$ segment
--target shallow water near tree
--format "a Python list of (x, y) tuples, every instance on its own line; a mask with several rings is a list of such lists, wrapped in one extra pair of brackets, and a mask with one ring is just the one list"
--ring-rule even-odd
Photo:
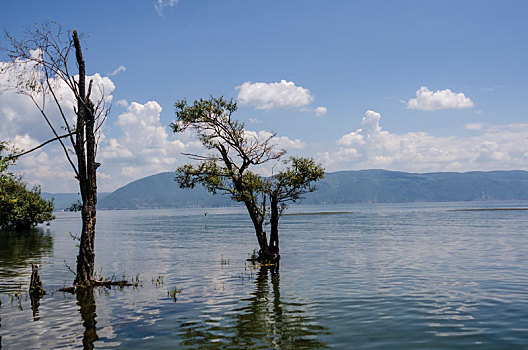
[[(471, 202), (374, 205), (310, 206), (293, 206), (288, 213), (315, 213), (319, 215), (289, 215), (280, 219), (281, 258), (279, 269), (251, 267), (245, 260), (257, 245), (249, 218), (243, 208), (175, 209), (128, 211), (99, 211), (96, 238), (96, 269), (102, 276), (135, 279), (137, 274), (143, 285), (137, 288), (96, 289), (93, 293), (72, 295), (55, 291), (72, 283), (74, 277), (65, 265), (75, 266), (76, 243), (68, 233), (77, 234), (80, 230), (79, 213), (59, 213), (52, 224), (21, 235), (0, 233), (0, 345), (6, 349), (77, 348), (200, 349), (316, 349), (320, 348), (365, 349), (527, 348), (528, 341), (528, 211), (452, 211), (463, 208), (528, 207), (526, 202)], [(26, 295), (32, 263), (40, 263), (41, 279), (48, 294), (36, 303)]]

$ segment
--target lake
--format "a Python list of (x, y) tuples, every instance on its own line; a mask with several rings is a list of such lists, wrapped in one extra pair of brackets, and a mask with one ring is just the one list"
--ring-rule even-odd
[[(128, 211), (99, 211), (96, 238), (96, 271), (100, 276), (141, 280), (140, 287), (96, 289), (94, 293), (73, 295), (56, 291), (72, 282), (74, 277), (67, 267), (75, 269), (76, 241), (69, 236), (80, 232), (79, 213), (59, 212), (55, 221), (32, 232), (17, 235), (0, 233), (0, 349), (86, 348), (166, 349), (397, 349), (527, 349), (528, 343), (528, 211), (453, 211), (462, 208), (528, 207), (528, 202), (469, 202), (465, 203), (437, 203), (322, 206), (294, 206), (287, 213), (346, 212), (332, 215), (290, 215), (282, 217), (280, 227), (281, 261), (279, 269), (252, 267), (246, 260), (257, 244), (250, 220), (243, 208), (175, 209)], [(39, 301), (32, 301), (27, 294), (32, 262), (40, 264), (41, 279), (48, 293)]]

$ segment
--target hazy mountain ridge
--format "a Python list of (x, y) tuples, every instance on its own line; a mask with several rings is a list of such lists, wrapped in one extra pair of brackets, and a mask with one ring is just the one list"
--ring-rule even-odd
[[(430, 202), (489, 200), (528, 200), (528, 171), (501, 171), (457, 173), (453, 172), (421, 173), (411, 173), (380, 170), (361, 170), (359, 171), (344, 171), (327, 173), (324, 180), (317, 182), (318, 191), (306, 195), (302, 203), (307, 204), (373, 203)], [(200, 186), (192, 190), (180, 189), (174, 178), (174, 172), (166, 172), (139, 179), (99, 199), (98, 207), (102, 209), (131, 209), (185, 207), (212, 207), (237, 205), (227, 196), (218, 194), (214, 196), (207, 192)]]
[[(70, 208), (71, 205), (81, 198), (80, 194), (76, 193), (55, 193), (41, 192), (41, 196), (47, 200), (54, 199), (54, 206), (55, 210), (64, 210)], [(99, 200), (103, 199), (103, 198), (111, 193), (105, 192), (101, 192), (97, 194)]]

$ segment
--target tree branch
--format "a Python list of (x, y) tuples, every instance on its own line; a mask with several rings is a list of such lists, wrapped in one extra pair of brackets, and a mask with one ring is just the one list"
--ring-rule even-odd
[(75, 132), (72, 132), (67, 134), (50, 139), (36, 147), (33, 148), (27, 151), (14, 155), (13, 156), (15, 159), (32, 152), (39, 149), (48, 144), (54, 141), (64, 138), (69, 137), (75, 134)]
[(56, 131), (45, 112), (44, 111), (38, 104), (35, 100), (33, 96), (29, 95), (28, 95), (31, 99), (43, 117), (61, 145), (62, 146), (66, 156), (76, 175), (77, 176), (79, 175), (78, 171), (70, 157), (68, 153), (68, 151), (61, 138)]

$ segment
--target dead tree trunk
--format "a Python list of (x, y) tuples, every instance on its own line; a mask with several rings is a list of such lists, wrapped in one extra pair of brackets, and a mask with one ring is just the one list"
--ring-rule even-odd
[(76, 31), (73, 31), (73, 37), (79, 71), (77, 106), (76, 112), (77, 116), (75, 150), (78, 162), (78, 179), (83, 206), (81, 211), (82, 223), (82, 227), (79, 252), (77, 259), (77, 274), (74, 283), (77, 286), (88, 286), (92, 284), (94, 280), (94, 272), (95, 254), (94, 250), (96, 215), (97, 191), (96, 174), (97, 164), (95, 161), (96, 145), (96, 141), (94, 132), (95, 116), (94, 106), (90, 99), (91, 90), (92, 84), (90, 83), (86, 92), (86, 81), (85, 64), (78, 36)]
[(39, 265), (37, 264), (32, 264), (32, 270), (30, 283), (29, 292), (31, 295), (39, 297), (45, 294), (42, 283), (40, 280), (39, 271), (38, 273)]
[(270, 236), (270, 252), (274, 255), (274, 259), (280, 258), (279, 251), (279, 242), (278, 225), (280, 214), (278, 206), (278, 199), (276, 193), (271, 195), (270, 222), (271, 229)]

